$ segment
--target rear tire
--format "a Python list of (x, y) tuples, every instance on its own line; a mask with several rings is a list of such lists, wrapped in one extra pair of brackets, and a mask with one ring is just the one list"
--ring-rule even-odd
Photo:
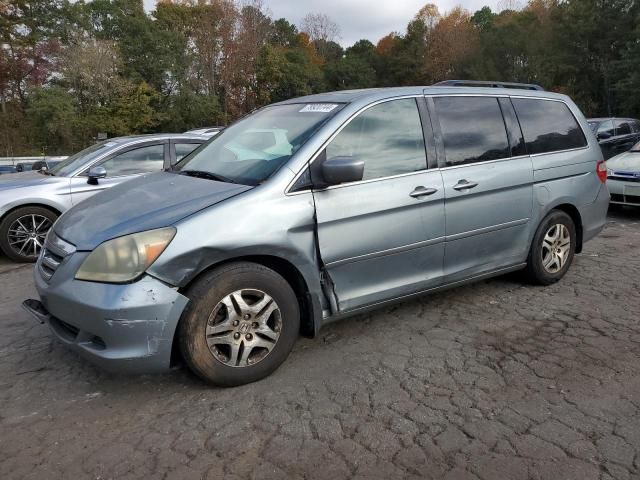
[(527, 262), (526, 273), (529, 280), (533, 283), (543, 285), (550, 285), (561, 279), (567, 272), (573, 260), (576, 248), (576, 227), (571, 217), (565, 212), (558, 210), (552, 210), (541, 222), (534, 236)]
[(246, 262), (239, 262), (220, 267), (204, 275), (188, 290), (187, 295), (191, 300), (182, 317), (179, 327), (179, 344), (182, 355), (190, 369), (201, 378), (214, 385), (228, 387), (250, 383), (268, 376), (282, 364), (292, 349), (298, 336), (300, 327), (300, 315), (297, 297), (287, 281), (273, 270), (258, 264)]
[(32, 206), (18, 208), (6, 215), (0, 224), (0, 248), (5, 255), (13, 261), (25, 263), (36, 261), (43, 245), (46, 235), (58, 217), (56, 213), (44, 207)]

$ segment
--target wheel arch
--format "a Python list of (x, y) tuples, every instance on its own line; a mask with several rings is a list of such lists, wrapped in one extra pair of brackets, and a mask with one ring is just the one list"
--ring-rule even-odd
[(58, 216), (62, 215), (62, 210), (59, 208), (50, 204), (34, 202), (30, 202), (28, 203), (20, 204), (12, 206), (4, 212), (2, 214), (0, 217), (0, 223), (10, 214), (15, 211), (22, 208), (35, 207), (47, 209)]
[[(273, 270), (284, 278), (294, 291), (297, 298), (301, 316), (300, 329), (300, 334), (310, 338), (314, 337), (320, 327), (322, 318), (322, 308), (317, 298), (312, 294), (306, 279), (300, 270), (292, 263), (284, 258), (273, 255), (257, 254), (253, 255), (246, 255), (228, 258), (212, 264), (202, 270), (186, 284), (178, 289), (181, 293), (187, 297), (187, 292), (192, 285), (205, 275), (213, 270), (228, 264), (239, 262), (251, 262), (264, 266)], [(172, 344), (171, 364), (174, 365), (180, 356), (178, 345), (178, 336), (179, 328), (176, 327)]]

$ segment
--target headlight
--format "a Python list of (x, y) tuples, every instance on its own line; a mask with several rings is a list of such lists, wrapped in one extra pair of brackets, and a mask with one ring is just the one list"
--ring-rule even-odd
[(154, 262), (170, 243), (176, 232), (176, 228), (171, 227), (147, 231), (124, 236), (107, 241), (98, 246), (85, 260), (76, 274), (75, 279), (113, 283), (124, 283), (134, 280), (145, 272), (148, 267)]

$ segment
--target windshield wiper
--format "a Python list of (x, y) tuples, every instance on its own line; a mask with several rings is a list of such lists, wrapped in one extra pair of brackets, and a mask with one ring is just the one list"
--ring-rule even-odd
[(55, 176), (55, 173), (51, 172), (50, 171), (45, 169), (42, 169), (37, 172), (40, 173), (44, 175), (53, 176)]
[(177, 172), (177, 173), (189, 176), (206, 179), (228, 183), (238, 183), (233, 180), (218, 174), (215, 174), (211, 172), (198, 170), (181, 170)]

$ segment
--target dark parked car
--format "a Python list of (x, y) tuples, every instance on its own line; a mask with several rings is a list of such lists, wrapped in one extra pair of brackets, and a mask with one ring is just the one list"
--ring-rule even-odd
[(588, 119), (588, 123), (593, 132), (595, 133), (602, 150), (605, 160), (622, 153), (629, 151), (640, 139), (640, 120), (625, 118), (595, 118)]
[(15, 173), (16, 173), (16, 169), (15, 166), (11, 165), (0, 165), (0, 175), (4, 174)]

